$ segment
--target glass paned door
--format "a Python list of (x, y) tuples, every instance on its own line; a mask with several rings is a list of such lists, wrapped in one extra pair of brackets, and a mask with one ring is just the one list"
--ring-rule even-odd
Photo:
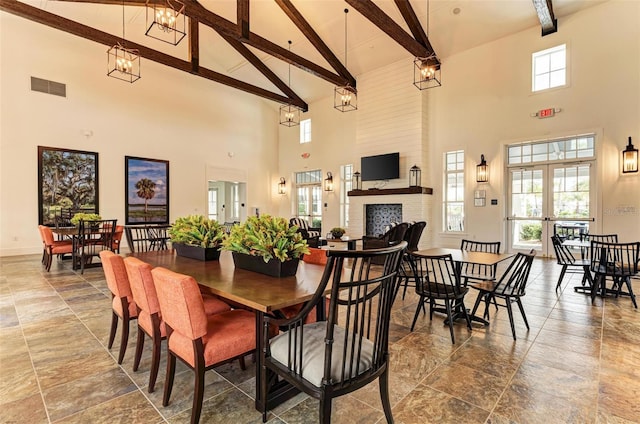
[(510, 213), (508, 217), (511, 251), (520, 251), (527, 252), (532, 249), (541, 250), (545, 227), (545, 209), (546, 205), (544, 201), (545, 167), (530, 167), (532, 168), (510, 169)]
[(589, 224), (592, 220), (591, 206), (592, 180), (590, 173), (592, 168), (588, 162), (578, 164), (566, 164), (550, 165), (550, 173), (553, 177), (552, 195), (553, 199), (553, 210), (549, 217), (551, 235), (558, 234), (564, 239), (583, 238), (589, 231)]

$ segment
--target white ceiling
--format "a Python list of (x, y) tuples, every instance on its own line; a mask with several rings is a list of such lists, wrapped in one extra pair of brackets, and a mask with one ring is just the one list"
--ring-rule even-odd
[[(532, 0), (409, 0), (426, 31), (432, 46), (446, 68), (446, 58), (454, 54), (526, 29), (540, 26)], [(345, 19), (344, 8), (348, 8), (347, 68), (357, 79), (358, 75), (384, 66), (402, 59), (414, 60), (410, 54), (373, 24), (342, 0), (291, 0), (294, 5), (338, 58), (345, 63)], [(312, 45), (273, 0), (250, 0), (250, 27), (251, 31), (287, 49), (288, 40), (292, 41), (291, 51), (334, 72)], [(279, 93), (277, 89), (213, 30), (200, 24), (200, 65), (257, 86)], [(23, 2), (116, 35), (122, 35), (123, 8), (119, 6), (49, 0), (23, 0)], [(125, 7), (125, 34), (128, 39), (186, 60), (188, 45), (186, 38), (176, 47), (144, 36), (146, 13), (144, 7)], [(292, 66), (290, 87), (307, 103), (332, 95), (332, 84)], [(552, 0), (554, 12), (562, 31), (562, 19), (575, 12), (601, 3), (607, 0)], [(232, 22), (236, 22), (236, 0), (201, 0), (201, 5)], [(284, 81), (288, 81), (288, 65), (260, 51), (250, 48), (262, 61)], [(408, 29), (393, 0), (374, 0), (375, 4), (410, 34)]]

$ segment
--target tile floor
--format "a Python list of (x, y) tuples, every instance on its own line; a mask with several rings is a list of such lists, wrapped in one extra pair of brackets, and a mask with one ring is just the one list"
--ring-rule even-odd
[[(588, 297), (573, 290), (581, 277), (569, 274), (559, 294), (554, 291), (559, 268), (553, 261), (536, 259), (524, 303), (531, 328), (528, 332), (517, 314), (517, 341), (512, 340), (506, 310), (492, 311), (490, 327), (475, 326), (470, 333), (463, 324), (456, 324), (456, 345), (452, 345), (441, 315), (431, 321), (422, 315), (413, 334), (409, 329), (418, 297), (413, 292), (395, 302), (391, 330), (391, 397), (395, 423), (619, 423), (640, 422), (640, 314), (627, 298), (597, 300), (593, 306)], [(188, 423), (190, 416), (193, 390), (192, 373), (183, 366), (178, 368), (170, 406), (161, 407), (165, 363), (161, 365), (155, 393), (146, 392), (150, 363), (150, 342), (146, 346), (139, 372), (132, 372), (136, 325), (131, 325), (130, 341), (122, 367), (116, 363), (118, 336), (111, 351), (106, 348), (110, 319), (110, 297), (101, 269), (89, 269), (83, 276), (70, 270), (70, 263), (54, 261), (51, 272), (44, 272), (38, 255), (0, 258), (0, 423)], [(261, 423), (261, 415), (253, 408), (254, 370), (241, 371), (236, 362), (207, 373), (202, 423)], [(335, 401), (333, 411), (333, 423), (374, 423), (385, 422), (375, 384)], [(311, 423), (317, 421), (317, 402), (301, 394), (271, 412), (269, 423)], [(640, 281), (634, 281), (636, 293), (640, 293)], [(472, 291), (469, 304), (476, 298)]]

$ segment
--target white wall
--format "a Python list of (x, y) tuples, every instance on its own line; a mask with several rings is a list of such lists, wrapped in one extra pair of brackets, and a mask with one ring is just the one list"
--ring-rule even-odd
[[(124, 222), (124, 155), (170, 160), (170, 220), (185, 214), (207, 214), (207, 179), (226, 179), (212, 170), (224, 168), (246, 177), (248, 204), (273, 213), (272, 182), (277, 179), (278, 155), (277, 105), (249, 94), (142, 59), (142, 78), (132, 85), (106, 76), (106, 47), (2, 12), (0, 16), (0, 74), (0, 256), (40, 252), (41, 242), (38, 234), (37, 145), (99, 152), (99, 208), (102, 216)], [(67, 84), (67, 98), (29, 91), (31, 75)]]

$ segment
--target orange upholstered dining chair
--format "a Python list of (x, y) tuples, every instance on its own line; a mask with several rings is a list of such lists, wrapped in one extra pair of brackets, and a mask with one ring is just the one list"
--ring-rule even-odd
[[(137, 371), (140, 363), (146, 333), (151, 339), (153, 344), (151, 369), (148, 388), (149, 393), (154, 391), (159, 367), (161, 347), (161, 341), (166, 338), (166, 328), (162, 316), (155, 286), (151, 271), (152, 267), (147, 263), (133, 257), (126, 257), (124, 261), (131, 287), (132, 294), (138, 310), (138, 332), (133, 371)], [(230, 311), (231, 307), (224, 302), (212, 296), (203, 295), (205, 314), (210, 315)]]
[(112, 294), (112, 319), (108, 345), (109, 350), (112, 347), (117, 329), (119, 319), (123, 320), (120, 348), (118, 358), (118, 364), (122, 363), (126, 351), (129, 333), (129, 321), (137, 319), (138, 313), (131, 289), (123, 258), (115, 254), (109, 250), (104, 250), (99, 253), (108, 287)]
[(236, 358), (242, 357), (256, 349), (255, 315), (247, 310), (238, 309), (213, 315), (206, 315), (202, 298), (198, 285), (194, 278), (159, 267), (152, 270), (154, 280), (162, 314), (166, 326), (168, 345), (167, 370), (163, 398), (163, 407), (168, 405), (172, 389), (177, 357), (195, 372), (195, 383), (191, 422), (195, 423), (199, 422), (202, 407), (204, 387), (204, 375), (205, 371)]
[(58, 255), (71, 254), (73, 251), (73, 245), (71, 240), (58, 241), (54, 240), (53, 233), (50, 227), (41, 225), (39, 225), (39, 228), (44, 245), (43, 262), (47, 271), (50, 271), (53, 256)]
[(124, 230), (124, 226), (120, 225), (117, 225), (114, 232), (113, 237), (112, 244), (112, 248), (111, 250), (119, 254), (120, 252), (120, 247), (123, 234)]

